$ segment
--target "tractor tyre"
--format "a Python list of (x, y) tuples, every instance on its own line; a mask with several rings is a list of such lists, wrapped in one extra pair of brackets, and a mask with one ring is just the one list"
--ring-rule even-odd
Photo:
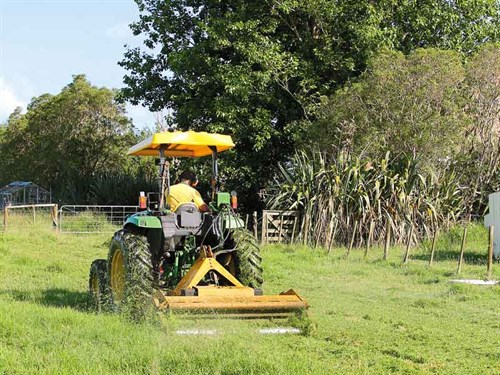
[(260, 288), (263, 282), (263, 270), (261, 265), (262, 261), (260, 254), (260, 249), (254, 236), (246, 229), (241, 228), (233, 231), (231, 235), (236, 251), (231, 253), (232, 259), (231, 263), (228, 268), (231, 273), (244, 285), (254, 288)]
[(110, 304), (115, 310), (127, 313), (135, 320), (142, 320), (151, 310), (153, 306), (153, 290), (152, 261), (148, 243), (146, 237), (133, 234), (125, 229), (116, 232), (111, 242), (108, 257), (107, 266), (107, 273), (109, 282), (110, 298)]
[(89, 291), (90, 297), (92, 304), (98, 313), (102, 312), (107, 306), (109, 301), (109, 288), (107, 274), (107, 261), (104, 259), (98, 259), (93, 261), (90, 268), (89, 277)]

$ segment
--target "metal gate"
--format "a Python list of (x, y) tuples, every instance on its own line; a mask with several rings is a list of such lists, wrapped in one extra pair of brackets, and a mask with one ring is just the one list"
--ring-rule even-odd
[(130, 215), (140, 211), (139, 206), (126, 206), (82, 205), (63, 205), (59, 212), (59, 227), (60, 233), (78, 233), (82, 234), (89, 233), (112, 233), (121, 228), (126, 218)]

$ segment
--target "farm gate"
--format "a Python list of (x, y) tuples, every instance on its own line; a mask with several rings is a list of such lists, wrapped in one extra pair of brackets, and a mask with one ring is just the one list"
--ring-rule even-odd
[(295, 236), (298, 229), (299, 221), (299, 211), (287, 211), (265, 210), (262, 213), (262, 230), (261, 235), (263, 244), (268, 243), (293, 243), (295, 240)]

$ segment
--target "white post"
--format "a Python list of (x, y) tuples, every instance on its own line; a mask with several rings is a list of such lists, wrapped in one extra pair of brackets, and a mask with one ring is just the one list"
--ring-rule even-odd
[(487, 227), (494, 226), (494, 231), (493, 252), (495, 258), (500, 258), (500, 191), (489, 195), (489, 214), (485, 216), (484, 221), (484, 225)]

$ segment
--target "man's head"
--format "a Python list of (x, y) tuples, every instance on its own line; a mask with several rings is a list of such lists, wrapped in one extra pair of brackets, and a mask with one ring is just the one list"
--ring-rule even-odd
[(181, 183), (187, 183), (191, 186), (194, 187), (198, 184), (198, 180), (196, 174), (190, 171), (184, 171), (180, 174), (179, 179)]

